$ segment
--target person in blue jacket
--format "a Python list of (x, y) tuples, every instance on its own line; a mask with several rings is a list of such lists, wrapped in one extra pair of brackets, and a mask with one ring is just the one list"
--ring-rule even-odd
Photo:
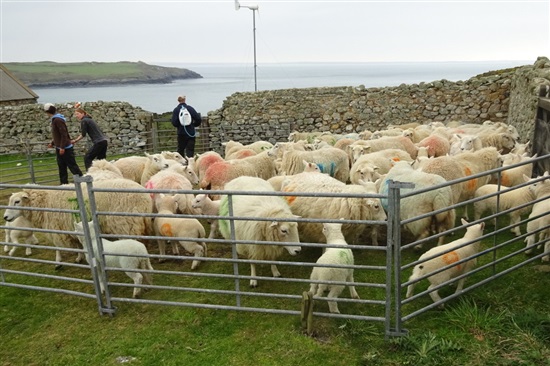
[(50, 103), (46, 103), (44, 106), (44, 110), (50, 118), (51, 129), (53, 139), (48, 145), (49, 148), (55, 147), (56, 151), (56, 157), (61, 185), (62, 184), (68, 184), (68, 169), (75, 175), (82, 176), (82, 172), (77, 163), (75, 158), (73, 145), (66, 124), (66, 119), (62, 114), (58, 113), (56, 107)]
[[(177, 100), (179, 104), (174, 108), (171, 121), (173, 126), (177, 128), (177, 139), (178, 145), (177, 152), (191, 159), (194, 155), (196, 132), (195, 127), (199, 127), (202, 121), (201, 116), (195, 109), (186, 103), (186, 96), (179, 96)], [(186, 108), (191, 117), (191, 123), (186, 126), (182, 125), (180, 121), (180, 112), (182, 107)]]

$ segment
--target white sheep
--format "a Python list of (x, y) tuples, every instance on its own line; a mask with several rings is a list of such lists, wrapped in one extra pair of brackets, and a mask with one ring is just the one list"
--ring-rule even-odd
[[(506, 186), (511, 187), (524, 183), (523, 175), (525, 175), (531, 178), (533, 169), (533, 162), (514, 167), (501, 171), (500, 177), (500, 181), (502, 185)], [(509, 166), (521, 163), (525, 163), (537, 157), (536, 153), (532, 158), (526, 153), (521, 155), (510, 153), (503, 156), (503, 160), (502, 167), (509, 167)], [(492, 183), (497, 183), (498, 179), (497, 177), (492, 179)]]
[[(364, 221), (370, 220), (375, 221), (386, 221), (386, 215), (378, 198), (370, 196), (372, 187), (359, 184), (347, 185), (325, 174), (307, 173), (299, 173), (289, 178), (282, 187), (283, 192), (297, 194), (284, 197), (287, 201), (293, 213), (304, 218), (326, 219), (340, 219)], [(325, 240), (322, 234), (322, 223), (312, 222), (298, 222), (300, 237), (303, 241), (321, 243)], [(364, 222), (343, 225), (343, 231), (348, 242), (355, 243), (367, 226)], [(334, 193), (341, 194), (349, 194), (354, 196), (348, 197), (330, 197), (329, 195)], [(320, 194), (314, 197), (298, 195), (298, 193), (310, 193), (313, 192)], [(371, 235), (373, 245), (377, 245), (377, 235)]]
[(204, 177), (204, 175), (208, 167), (214, 163), (224, 161), (224, 158), (218, 153), (214, 151), (208, 151), (195, 157), (194, 162), (193, 169), (196, 173), (200, 183)]
[[(508, 192), (508, 187), (500, 187), (507, 190), (506, 192), (474, 202), (474, 219), (477, 220), (486, 212), (493, 214), (497, 212), (497, 199), (499, 204), (499, 210), (502, 211), (508, 210), (533, 201), (534, 196), (528, 185)], [(521, 230), (518, 224), (521, 220), (521, 216), (530, 212), (532, 206), (528, 205), (522, 208), (514, 210), (509, 213), (510, 220), (511, 232), (517, 236), (521, 236)], [(486, 184), (475, 191), (475, 199), (499, 192), (499, 186), (496, 184)], [(525, 176), (524, 183), (530, 180)]]
[[(301, 250), (296, 219), (287, 204), (278, 196), (232, 195), (233, 217), (256, 217), (266, 219), (283, 220), (281, 221), (268, 221), (234, 220), (234, 232), (236, 243), (236, 249), (238, 254), (252, 260), (276, 260), (287, 250), (290, 255), (297, 255)], [(272, 186), (265, 180), (255, 177), (242, 176), (234, 179), (225, 185), (225, 190), (230, 191), (274, 192)], [(219, 223), (220, 232), (227, 241), (232, 237), (229, 218), (229, 196), (223, 195), (220, 210), (220, 216), (228, 217), (228, 219), (221, 219)], [(251, 274), (250, 287), (257, 287), (256, 270), (256, 263), (251, 263)], [(250, 241), (260, 241), (281, 242), (281, 245), (261, 244), (243, 244), (238, 242), (243, 240)], [(277, 267), (273, 264), (271, 270), (274, 277), (281, 277)]]
[[(445, 186), (418, 194), (403, 198), (401, 202), (400, 216), (401, 220), (407, 220), (418, 216), (447, 208), (453, 204), (453, 197), (451, 187)], [(390, 170), (381, 183), (379, 193), (383, 195), (387, 195), (389, 190), (388, 184), (390, 180), (398, 182), (407, 182), (415, 184), (413, 189), (405, 188), (401, 189), (402, 194), (416, 191), (438, 185), (443, 184), (447, 181), (439, 175), (426, 173), (416, 170), (406, 161), (395, 162), (394, 167)], [(412, 234), (418, 240), (423, 239), (429, 236), (433, 225), (438, 233), (454, 228), (455, 218), (455, 209), (449, 209), (433, 215), (404, 224), (404, 228)], [(443, 244), (444, 236), (440, 236), (438, 242), (439, 245)], [(382, 204), (386, 207), (387, 203), (387, 199), (382, 199)], [(417, 249), (421, 248), (422, 244), (416, 246)]]
[(94, 181), (103, 180), (116, 179), (125, 178), (120, 170), (115, 164), (104, 159), (98, 160), (93, 160), (91, 167), (87, 171), (86, 175), (93, 177)]
[[(150, 155), (146, 152), (144, 156), (132, 156), (121, 158), (112, 163), (123, 173), (123, 177), (144, 185), (151, 175), (168, 166), (162, 154), (156, 154)], [(142, 184), (142, 180), (146, 166), (150, 165), (150, 172), (147, 172), (145, 181)]]
[[(9, 256), (13, 256), (18, 247), (13, 245), (10, 251), (9, 243), (20, 244), (30, 244), (35, 245), (39, 243), (33, 231), (29, 230), (18, 230), (18, 228), (22, 228), (29, 229), (33, 228), (32, 224), (26, 217), (20, 216), (11, 221), (12, 222), (7, 221), (6, 224), (9, 228), (5, 229), (5, 240), (7, 244), (4, 247), (4, 252), (9, 252)], [(27, 246), (25, 253), (29, 257), (32, 253), (32, 248)]]
[(388, 173), (392, 166), (391, 161), (407, 161), (412, 162), (413, 160), (409, 154), (405, 151), (400, 149), (387, 149), (371, 153), (367, 153), (359, 157), (352, 165), (350, 172), (350, 180), (352, 184), (359, 184), (359, 180), (374, 182), (383, 175)]
[[(178, 243), (188, 252), (194, 254), (195, 257), (205, 257), (207, 252), (206, 242), (199, 240), (206, 237), (205, 230), (202, 224), (196, 218), (170, 217), (155, 217), (154, 224), (155, 235), (170, 238), (180, 237), (188, 239), (192, 238), (197, 240), (184, 240), (162, 239), (158, 239), (159, 251), (161, 256), (165, 256), (165, 242), (170, 240), (172, 247), (172, 254), (179, 255)], [(170, 215), (175, 214), (178, 209), (178, 197), (164, 194), (159, 194), (155, 199), (155, 204), (159, 214)], [(201, 262), (196, 258), (192, 263), (191, 270), (196, 269)], [(159, 262), (163, 262), (163, 258), (159, 258)]]
[[(204, 215), (215, 216), (219, 216), (219, 210), (221, 202), (220, 200), (212, 200), (206, 193), (201, 193), (196, 195), (192, 203), (192, 207), (196, 210), (200, 210), (200, 213)], [(215, 238), (218, 227), (218, 219), (210, 219), (210, 232), (208, 238), (211, 239)]]
[[(337, 148), (332, 147), (313, 151), (297, 151), (285, 145), (282, 160), (281, 171), (288, 175), (292, 175), (303, 172), (304, 169), (303, 160), (317, 164), (323, 173), (326, 173), (344, 183), (348, 181), (349, 177), (349, 159), (347, 153)], [(269, 153), (271, 156), (275, 156), (279, 153), (275, 150), (281, 146), (276, 144)]]
[(477, 135), (480, 137), (483, 147), (487, 147), (492, 146), (497, 148), (497, 150), (505, 152), (510, 152), (515, 146), (516, 141), (515, 137), (511, 134), (507, 132), (496, 133), (492, 132), (481, 134)]
[[(351, 266), (355, 263), (352, 251), (349, 247), (328, 247), (321, 257), (317, 260), (316, 264), (327, 265), (322, 267), (314, 267), (310, 276), (311, 283), (309, 292), (314, 296), (321, 297), (325, 291), (329, 291), (327, 296), (329, 300), (328, 303), (330, 313), (340, 313), (336, 301), (330, 301), (330, 299), (338, 298), (345, 288), (345, 284), (338, 284), (318, 283), (327, 281), (340, 282), (348, 282), (351, 297), (355, 299), (360, 299), (354, 285), (353, 268), (330, 267), (333, 266)], [(348, 246), (341, 229), (342, 224), (338, 223), (323, 223), (323, 233), (326, 238), (327, 244), (332, 244)]]
[(145, 154), (148, 159), (144, 167), (141, 178), (140, 183), (143, 186), (145, 186), (151, 177), (160, 171), (169, 167), (169, 165), (164, 157), (160, 154), (155, 154), (151, 155)]
[[(189, 167), (178, 164), (178, 165), (169, 167), (168, 169), (162, 170), (152, 176), (148, 181), (145, 186), (148, 189), (159, 189), (182, 190), (193, 190), (193, 185), (198, 183), (198, 178), (194, 172)], [(193, 214), (197, 212), (192, 208), (192, 202), (194, 197), (192, 193), (186, 194), (180, 193), (177, 194), (180, 205), (178, 207), (180, 213)]]
[(412, 159), (416, 159), (418, 148), (408, 137), (402, 136), (395, 136), (391, 137), (384, 137), (379, 139), (366, 141), (362, 140), (359, 140), (348, 146), (348, 153), (352, 158), (352, 163), (356, 161), (360, 156), (365, 154), (392, 148), (404, 150), (410, 155)]
[[(150, 261), (149, 254), (144, 244), (134, 239), (127, 239), (111, 241), (101, 237), (102, 248), (104, 252), (109, 254), (105, 256), (104, 267), (119, 268), (125, 270), (125, 274), (133, 280), (135, 285), (147, 284), (152, 285), (152, 274), (146, 271), (154, 271)], [(89, 222), (88, 224), (93, 253), (93, 257), (100, 263), (102, 263), (102, 258), (99, 252), (97, 240), (93, 224), (93, 222)], [(91, 257), (86, 248), (84, 236), (83, 237), (84, 230), (82, 222), (75, 222), (74, 227), (75, 231), (80, 234), (77, 237), (86, 250), (85, 254), (87, 262), (91, 264)], [(141, 287), (134, 287), (133, 294), (133, 298), (139, 297), (141, 293)], [(101, 293), (105, 292), (104, 284), (107, 280), (103, 279), (100, 282)]]
[(288, 139), (289, 142), (297, 142), (301, 140), (305, 140), (309, 143), (310, 143), (317, 137), (321, 135), (321, 132), (302, 132), (294, 131), (289, 134)]
[[(276, 191), (281, 191), (283, 183), (289, 178), (292, 176), (290, 175), (279, 175), (272, 177), (267, 180), (273, 187)], [(310, 172), (321, 173), (321, 170), (318, 165), (314, 163), (308, 162), (304, 160), (303, 162), (304, 164), (304, 168), (303, 172)]]
[[(543, 181), (536, 182), (529, 186), (536, 200), (544, 198), (544, 200), (534, 203), (532, 210), (529, 216), (530, 221), (527, 224), (527, 228), (526, 230), (529, 235), (525, 238), (526, 248), (531, 247), (531, 248), (526, 250), (527, 255), (532, 252), (532, 247), (536, 242), (537, 230), (538, 232), (538, 239), (541, 245), (546, 241), (543, 252), (550, 253), (550, 175), (547, 170), (542, 177), (546, 177)], [(550, 254), (548, 254), (542, 257), (542, 261), (550, 261)]]
[[(475, 267), (477, 260), (473, 256), (479, 252), (480, 238), (483, 234), (484, 226), (484, 222), (472, 225), (466, 228), (466, 232), (463, 237), (447, 244), (432, 248), (420, 256), (418, 264), (414, 267), (413, 272), (409, 279), (409, 282), (416, 281), (408, 285), (406, 296), (408, 298), (412, 296), (414, 292), (414, 288), (419, 278), (429, 275), (428, 280), (431, 284), (428, 288), (430, 296), (434, 302), (442, 300), (437, 289), (434, 289), (445, 282), (469, 272)], [(459, 281), (455, 293), (462, 291), (466, 277), (462, 277)], [(454, 263), (457, 264), (440, 272), (430, 275), (430, 274)], [(462, 225), (468, 225), (467, 220), (461, 219)], [(457, 263), (469, 258), (472, 258), (464, 262)]]

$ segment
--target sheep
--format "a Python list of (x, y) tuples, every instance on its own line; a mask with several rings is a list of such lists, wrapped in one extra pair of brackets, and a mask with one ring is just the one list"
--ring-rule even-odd
[(193, 169), (196, 173), (200, 183), (204, 177), (206, 171), (209, 166), (216, 162), (220, 162), (225, 161), (221, 155), (214, 151), (209, 151), (195, 157)]
[[(293, 256), (299, 253), (301, 249), (299, 244), (300, 240), (295, 215), (293, 215), (288, 205), (279, 197), (274, 196), (234, 195), (232, 201), (233, 216), (238, 217), (256, 217), (260, 218), (281, 220), (283, 221), (266, 221), (234, 220), (234, 236), (237, 243), (236, 248), (238, 254), (252, 260), (275, 260), (281, 256), (285, 249)], [(272, 186), (265, 180), (255, 177), (242, 176), (234, 179), (225, 185), (225, 191), (247, 191), (274, 192)], [(222, 235), (226, 240), (231, 239), (232, 233), (230, 228), (229, 213), (229, 196), (224, 195), (221, 202), (220, 215), (229, 219), (220, 219), (219, 228)], [(243, 240), (250, 241), (259, 241), (282, 242), (282, 245), (246, 244), (238, 243)], [(257, 287), (256, 270), (256, 263), (251, 263), (251, 274), (250, 287)], [(274, 277), (281, 277), (276, 265), (272, 264), (271, 270)]]
[(514, 148), (516, 141), (512, 134), (505, 132), (500, 133), (480, 134), (479, 136), (481, 140), (483, 147), (487, 147), (492, 146), (496, 147), (498, 151), (503, 151), (504, 153), (509, 152)]
[(269, 156), (267, 150), (257, 155), (242, 159), (220, 162), (215, 163), (208, 167), (200, 184), (200, 188), (204, 189), (223, 190), (223, 186), (228, 182), (233, 179), (240, 176), (248, 176), (259, 177), (263, 179), (268, 179), (276, 175), (276, 171), (275, 162), (273, 158)]
[(477, 151), (484, 147), (482, 141), (480, 137), (475, 135), (463, 135), (465, 136), (461, 136), (460, 143), (459, 152), (473, 151)]
[(124, 178), (132, 180), (138, 183), (142, 184), (142, 177), (146, 166), (154, 162), (156, 167), (158, 168), (155, 172), (161, 170), (161, 168), (166, 167), (165, 161), (166, 159), (160, 154), (148, 155), (150, 154), (145, 153), (145, 156), (132, 156), (121, 158), (112, 163), (122, 172)]
[(296, 142), (301, 140), (305, 140), (310, 143), (317, 137), (321, 135), (321, 132), (300, 132), (294, 131), (289, 134), (288, 139), (289, 142)]
[[(510, 187), (516, 186), (520, 184), (524, 183), (523, 175), (525, 175), (531, 178), (533, 169), (533, 163), (528, 163), (501, 171), (500, 177), (500, 181), (502, 185)], [(519, 155), (510, 153), (503, 156), (504, 160), (502, 166), (504, 167), (529, 161), (537, 156), (536, 153), (531, 159), (527, 154)], [(492, 183), (497, 183), (497, 179), (496, 177), (492, 179)]]
[[(327, 296), (329, 299), (328, 304), (330, 313), (340, 313), (338, 307), (337, 302), (329, 300), (339, 297), (346, 285), (340, 284), (317, 283), (312, 281), (324, 281), (345, 282), (354, 283), (353, 272), (353, 268), (325, 267), (314, 267), (310, 276), (311, 283), (309, 292), (315, 296), (321, 297), (325, 291), (329, 291)], [(325, 265), (350, 266), (354, 264), (354, 259), (352, 251), (347, 247), (329, 247), (324, 253), (315, 263)], [(323, 223), (323, 233), (326, 238), (327, 244), (334, 244), (348, 246), (341, 229), (342, 224), (338, 223)], [(348, 284), (351, 297), (355, 299), (360, 298), (353, 284)]]
[[(200, 210), (200, 214), (215, 216), (219, 215), (219, 211), (221, 200), (212, 200), (208, 195), (204, 193), (200, 193), (195, 196), (192, 203), (192, 207), (196, 210)], [(218, 228), (218, 219), (212, 219), (210, 222), (210, 232), (208, 238), (211, 239), (215, 238), (215, 235)]]
[[(496, 195), (479, 201), (474, 202), (474, 219), (478, 220), (486, 211), (490, 211), (490, 214), (494, 214), (497, 210), (497, 199), (498, 199), (500, 211), (508, 210), (533, 201), (534, 197), (528, 185), (514, 190), (502, 193), (497, 197)], [(509, 214), (510, 218), (511, 232), (518, 236), (522, 235), (519, 224), (522, 215), (527, 214), (531, 208), (531, 204), (520, 209), (513, 210)], [(487, 184), (477, 189), (475, 193), (475, 199), (499, 192), (499, 186), (496, 184)], [(529, 177), (524, 176), (524, 182), (529, 181)]]
[[(445, 186), (401, 199), (401, 220), (406, 220), (438, 210), (447, 208), (453, 204), (453, 197), (451, 187)], [(406, 188), (402, 189), (402, 193), (418, 190), (436, 185), (444, 184), (447, 181), (441, 176), (414, 170), (412, 166), (407, 161), (398, 161), (394, 165), (380, 184), (379, 194), (388, 195), (388, 182), (391, 180), (399, 182), (409, 182), (414, 184), (414, 188), (410, 189)], [(433, 223), (438, 232), (442, 232), (453, 228), (455, 221), (455, 210), (451, 209), (420, 219), (405, 224), (404, 228), (412, 234), (418, 240), (423, 239), (429, 236)], [(443, 244), (444, 236), (439, 237), (438, 245)], [(382, 199), (382, 204), (386, 207), (387, 203), (387, 199)], [(414, 248), (419, 249), (423, 246), (421, 243)]]
[(359, 184), (359, 180), (368, 181), (375, 181), (390, 170), (392, 165), (390, 161), (398, 161), (402, 160), (411, 162), (413, 160), (406, 151), (399, 149), (388, 149), (362, 155), (352, 164), (350, 171), (350, 180), (352, 184)]
[(98, 160), (93, 160), (91, 167), (87, 171), (86, 175), (93, 177), (94, 181), (102, 180), (117, 179), (124, 178), (122, 173), (119, 168), (117, 168), (115, 164), (104, 159)]
[[(502, 162), (501, 157), (495, 147), (489, 147), (473, 152), (466, 152), (452, 156), (444, 156), (426, 160), (421, 165), (421, 170), (426, 173), (437, 174), (449, 181), (462, 178), (500, 167)], [(474, 197), (475, 191), (480, 187), (486, 184), (491, 180), (491, 176), (487, 175), (451, 185), (451, 189), (453, 194), (453, 203), (463, 202)]]
[(447, 137), (440, 133), (435, 132), (433, 133), (416, 144), (417, 147), (428, 147), (428, 156), (433, 157), (444, 156), (450, 153), (450, 143)]
[[(72, 218), (71, 213), (60, 212), (60, 210), (74, 209), (72, 202), (76, 200), (76, 195), (74, 191), (56, 191), (27, 188), (22, 191), (13, 193), (9, 199), (8, 205), (10, 208), (6, 209), (4, 213), (4, 220), (8, 223), (12, 222), (19, 217), (24, 217), (25, 221), (30, 223), (31, 227), (51, 230), (72, 231)], [(79, 248), (79, 242), (74, 236), (67, 234), (44, 233), (48, 242), (53, 243), (56, 247), (73, 248)], [(61, 268), (62, 255), (60, 251), (56, 249), (56, 254), (55, 261), (57, 262), (56, 269)], [(38, 208), (48, 208), (52, 211), (34, 211), (23, 209), (27, 207)], [(82, 254), (79, 252), (75, 261), (79, 264), (82, 260)]]
[(421, 125), (414, 128), (410, 128), (402, 130), (402, 135), (410, 139), (415, 144), (419, 142), (430, 135), (432, 131), (430, 127), (423, 125)]
[(379, 130), (374, 132), (373, 132), (370, 138), (372, 140), (379, 139), (383, 137), (387, 137), (402, 136), (403, 134), (403, 130), (396, 128), (394, 129)]
[[(543, 252), (550, 253), (550, 178), (548, 171), (543, 174), (545, 180), (533, 183), (529, 188), (537, 200), (544, 198), (544, 200), (534, 203), (532, 210), (529, 216), (530, 221), (527, 224), (526, 230), (529, 235), (524, 240), (527, 248), (526, 253), (529, 254), (532, 252), (532, 247), (536, 241), (537, 231), (538, 233), (538, 238), (541, 245), (546, 241)], [(550, 254), (548, 254), (542, 257), (542, 261), (550, 261)]]
[[(187, 166), (179, 165), (161, 171), (153, 175), (148, 181), (145, 186), (148, 189), (160, 189), (183, 190), (193, 190), (193, 184), (198, 184), (198, 178), (194, 172), (189, 168)], [(193, 194), (185, 194), (177, 194), (178, 198), (180, 204), (178, 208), (180, 213), (193, 214), (197, 212), (192, 208)], [(154, 193), (150, 196), (154, 199)], [(155, 205), (152, 211), (156, 210)]]
[(239, 154), (239, 150), (249, 150), (245, 156), (240, 156), (242, 157), (255, 155), (269, 149), (273, 146), (270, 142), (264, 141), (257, 141), (252, 143), (248, 145), (243, 145), (242, 143), (231, 140), (221, 145), (225, 145), (225, 159), (228, 160), (236, 158)]
[[(287, 193), (312, 192), (320, 194), (314, 197), (298, 196), (284, 196), (288, 203), (293, 213), (302, 217), (320, 219), (324, 218), (333, 219), (345, 218), (347, 220), (359, 220), (363, 221), (370, 220), (382, 221), (386, 220), (386, 215), (378, 198), (364, 196), (370, 194), (369, 187), (358, 184), (347, 185), (325, 174), (305, 173), (299, 173), (290, 178), (282, 187), (282, 191)], [(324, 239), (320, 222), (300, 222), (298, 226), (301, 240), (311, 242), (322, 243)], [(343, 231), (348, 242), (354, 243), (367, 226), (364, 222), (355, 224), (344, 224)], [(326, 194), (343, 193), (357, 195), (354, 197), (327, 197)], [(371, 235), (373, 245), (377, 245), (377, 236)]]
[[(303, 172), (304, 167), (303, 160), (317, 164), (323, 173), (326, 173), (344, 183), (348, 181), (349, 177), (349, 167), (350, 167), (348, 155), (343, 151), (337, 148), (328, 148), (316, 151), (299, 151), (285, 147), (282, 157), (282, 163), (281, 170), (288, 175), (292, 175)], [(276, 155), (277, 144), (269, 153), (271, 156)]]
[[(195, 257), (205, 257), (207, 252), (206, 242), (199, 240), (206, 237), (203, 225), (196, 218), (168, 217), (156, 217), (154, 221), (154, 227), (155, 235), (170, 238), (176, 237), (193, 238), (199, 239), (195, 241), (178, 240), (176, 244), (175, 240), (170, 240), (172, 245), (172, 254), (179, 255), (178, 243), (187, 251), (194, 254)], [(177, 197), (169, 195), (159, 194), (155, 199), (155, 204), (159, 214), (170, 215), (175, 214), (178, 208), (178, 204)], [(159, 251), (161, 256), (165, 256), (165, 241), (169, 240), (158, 239)], [(201, 262), (196, 258), (192, 263), (191, 270), (196, 269)], [(163, 258), (159, 258), (159, 262), (163, 262)]]
[(169, 165), (164, 157), (160, 154), (156, 154), (150, 155), (146, 153), (148, 159), (144, 167), (140, 181), (140, 184), (144, 187), (152, 176), (160, 171), (169, 167)]
[[(23, 244), (23, 243), (35, 245), (39, 243), (33, 231), (29, 230), (18, 230), (18, 228), (23, 228), (28, 229), (33, 228), (32, 224), (26, 217), (20, 216), (10, 222), (6, 222), (6, 226), (9, 226), (5, 230), (5, 240), (7, 244), (4, 247), (4, 252), (9, 252), (9, 256), (13, 256), (18, 247), (13, 245), (10, 251), (9, 243), (19, 244)], [(25, 253), (29, 257), (32, 253), (32, 248), (27, 246)]]
[[(485, 226), (484, 222), (468, 226), (463, 237), (447, 244), (432, 248), (420, 256), (418, 264), (414, 267), (413, 272), (409, 279), (410, 284), (408, 286), (406, 295), (407, 299), (413, 295), (416, 282), (412, 282), (454, 263), (470, 258), (470, 260), (463, 262), (427, 277), (430, 283), (428, 288), (429, 294), (433, 301), (437, 302), (442, 300), (436, 287), (452, 279), (470, 272), (476, 265), (477, 259), (472, 257), (479, 252), (481, 238)], [(459, 281), (455, 293), (462, 291), (466, 277), (462, 277)], [(462, 225), (468, 225), (467, 220), (461, 219)]]
[(352, 157), (352, 163), (356, 161), (359, 157), (361, 155), (391, 148), (400, 149), (406, 151), (410, 155), (412, 159), (416, 159), (418, 148), (409, 138), (402, 136), (395, 136), (393, 137), (385, 137), (374, 140), (362, 141), (360, 140), (349, 146), (349, 153)]
[[(150, 262), (149, 254), (144, 244), (134, 239), (127, 239), (111, 241), (101, 237), (102, 248), (104, 252), (109, 254), (104, 256), (105, 260), (104, 267), (120, 268), (127, 271), (124, 273), (133, 280), (135, 285), (147, 284), (152, 286), (152, 274), (148, 272), (154, 270)], [(91, 264), (91, 257), (102, 264), (102, 256), (100, 255), (93, 222), (88, 222), (89, 232), (93, 251), (92, 256), (86, 249), (85, 239), (83, 235), (84, 231), (83, 222), (74, 222), (74, 229), (80, 242), (85, 247), (85, 256), (88, 263)], [(133, 294), (133, 298), (138, 298), (141, 293), (141, 287), (134, 287)], [(100, 289), (103, 294), (105, 292), (104, 283), (106, 283), (106, 278), (100, 281)]]
[[(267, 180), (273, 187), (276, 191), (281, 191), (282, 186), (285, 180), (292, 176), (289, 175), (279, 175), (272, 177)], [(312, 172), (321, 173), (321, 171), (318, 165), (317, 164), (308, 162), (304, 160), (303, 162), (304, 164), (304, 168), (303, 172)]]

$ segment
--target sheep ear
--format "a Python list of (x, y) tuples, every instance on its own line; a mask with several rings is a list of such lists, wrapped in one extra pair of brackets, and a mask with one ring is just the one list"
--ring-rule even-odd
[(467, 225), (469, 223), (463, 218), (461, 218), (461, 221), (463, 225)]
[(278, 222), (274, 221), (272, 223), (271, 221), (270, 227), (274, 227), (278, 226)]

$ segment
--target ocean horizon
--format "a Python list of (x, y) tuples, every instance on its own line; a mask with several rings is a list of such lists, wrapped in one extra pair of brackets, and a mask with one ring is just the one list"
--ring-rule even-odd
[[(532, 65), (534, 61), (519, 61), (399, 62), (339, 63), (301, 63), (261, 64), (257, 65), (257, 91), (299, 88), (353, 86), (363, 85), (367, 88), (376, 87), (387, 87), (440, 80), (463, 81), (486, 72), (518, 66)], [(206, 63), (196, 64), (153, 62), (153, 65), (185, 68), (201, 74), (204, 78), (179, 80), (166, 84), (145, 84), (58, 88), (32, 88), (39, 97), (38, 103), (61, 103), (106, 101), (123, 101), (155, 113), (165, 113), (176, 108), (178, 95), (186, 95), (188, 103), (204, 116), (210, 111), (221, 108), (225, 99), (236, 92), (253, 92), (255, 87), (253, 64)]]

